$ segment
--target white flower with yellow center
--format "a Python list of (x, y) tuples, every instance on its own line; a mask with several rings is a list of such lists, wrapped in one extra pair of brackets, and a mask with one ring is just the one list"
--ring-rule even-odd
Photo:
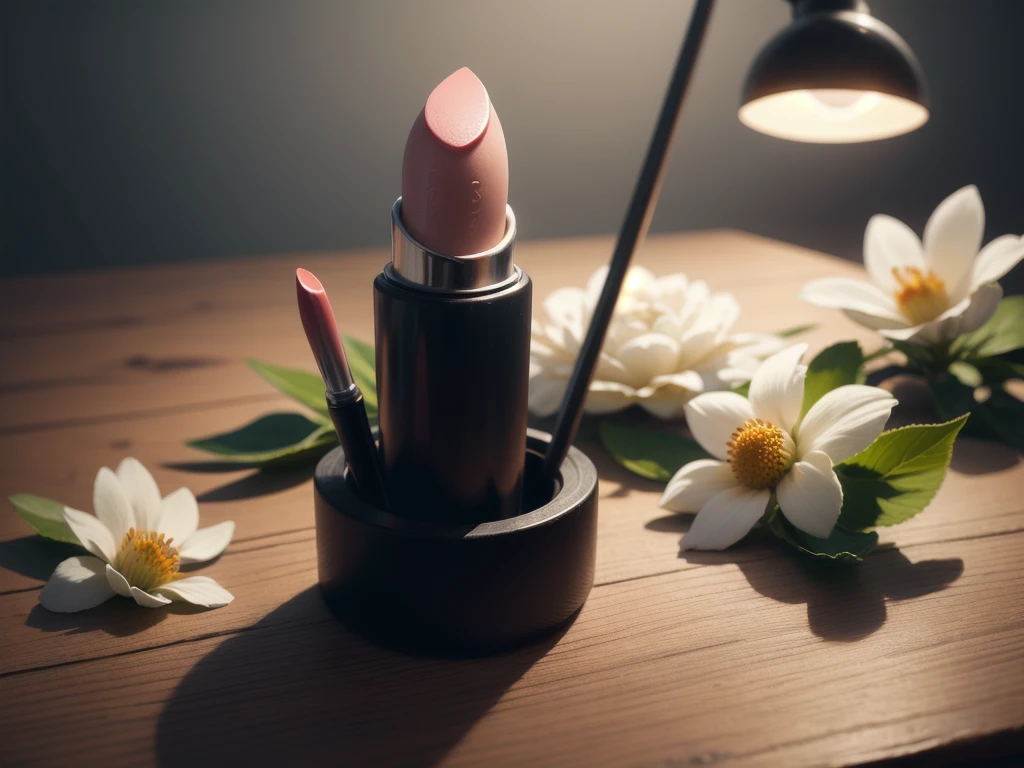
[(198, 530), (198, 504), (190, 490), (181, 488), (162, 499), (154, 479), (142, 464), (133, 458), (126, 458), (118, 467), (116, 473), (105, 467), (98, 472), (94, 487), (94, 516), (68, 507), (64, 507), (64, 519), (81, 544), (94, 556), (75, 556), (60, 563), (39, 596), (39, 602), (47, 609), (57, 612), (74, 612), (97, 606), (116, 594), (132, 598), (143, 607), (159, 607), (174, 601), (183, 601), (211, 608), (224, 606), (233, 600), (233, 596), (211, 578), (203, 576), (184, 577), (179, 570), (180, 566), (208, 561), (220, 555), (228, 545), (234, 533), (234, 523), (229, 521)]
[[(726, 389), (749, 380), (763, 357), (781, 347), (779, 338), (768, 334), (738, 334), (731, 332), (741, 308), (729, 293), (712, 293), (704, 281), (689, 281), (681, 272), (658, 278), (642, 267), (630, 267), (614, 311), (584, 408), (590, 414), (610, 413), (637, 404), (661, 419), (682, 416), (684, 403), (699, 392)], [(585, 289), (570, 286), (556, 290), (544, 302), (544, 319), (534, 321), (532, 337), (529, 406), (538, 416), (550, 416), (558, 410), (606, 277), (607, 266), (592, 274)]]
[(976, 330), (991, 317), (1003, 294), (997, 281), (1024, 258), (1024, 237), (1005, 234), (981, 248), (984, 231), (984, 208), (977, 188), (972, 185), (958, 191), (939, 204), (926, 225), (922, 242), (910, 228), (892, 217), (877, 214), (869, 220), (864, 240), (864, 264), (872, 283), (844, 278), (823, 278), (806, 284), (801, 298), (817, 306), (842, 309), (852, 320), (892, 339), (931, 345), (947, 342), (959, 335)]
[(694, 461), (681, 468), (670, 481), (659, 504), (669, 511), (698, 513), (682, 542), (682, 549), (724, 549), (742, 538), (765, 513), (774, 494), (783, 515), (795, 526), (813, 537), (828, 538), (839, 516), (844, 493), (832, 466), (868, 447), (881, 433), (896, 400), (882, 389), (859, 385), (845, 385), (828, 392), (801, 417), (806, 367), (799, 363), (808, 346), (802, 343), (777, 353), (765, 361), (750, 382), (749, 399), (733, 392), (704, 393), (686, 404), (687, 423), (697, 442), (715, 458)]

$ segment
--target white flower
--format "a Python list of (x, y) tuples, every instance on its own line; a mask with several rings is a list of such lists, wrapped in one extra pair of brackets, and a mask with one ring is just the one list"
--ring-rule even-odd
[(872, 283), (844, 278), (824, 278), (807, 283), (801, 297), (813, 305), (843, 310), (851, 319), (890, 338), (934, 346), (979, 328), (991, 317), (1003, 294), (997, 281), (1024, 258), (1024, 237), (1005, 234), (981, 248), (984, 229), (984, 208), (977, 188), (972, 185), (958, 191), (939, 204), (925, 226), (923, 242), (903, 223), (887, 215), (872, 216), (865, 232), (864, 263)]
[(39, 596), (39, 602), (47, 609), (57, 612), (74, 612), (97, 606), (116, 594), (132, 598), (143, 607), (159, 607), (174, 601), (183, 601), (207, 607), (220, 607), (232, 602), (233, 596), (208, 576), (181, 577), (178, 566), (208, 561), (220, 555), (228, 545), (234, 533), (234, 523), (229, 521), (198, 530), (198, 504), (191, 491), (183, 487), (161, 499), (155, 480), (142, 464), (133, 458), (125, 458), (115, 473), (105, 467), (99, 470), (94, 487), (94, 516), (68, 507), (64, 508), (64, 519), (80, 542), (93, 556), (75, 556), (60, 563)]
[[(740, 309), (734, 297), (727, 293), (711, 293), (705, 281), (689, 281), (681, 272), (658, 278), (642, 267), (632, 267), (626, 276), (588, 394), (585, 410), (589, 413), (611, 413), (637, 403), (660, 419), (681, 416), (685, 402), (702, 391), (727, 389), (749, 380), (763, 356), (779, 349), (782, 341), (768, 334), (731, 334)], [(557, 412), (607, 274), (607, 266), (592, 274), (585, 289), (567, 287), (556, 290), (544, 301), (544, 321), (535, 320), (532, 332), (529, 409), (542, 417)]]
[(752, 378), (748, 399), (731, 391), (698, 395), (686, 407), (687, 422), (695, 438), (715, 459), (698, 460), (685, 465), (671, 479), (659, 504), (674, 512), (699, 512), (682, 543), (682, 549), (724, 549), (740, 539), (763, 517), (774, 491), (782, 513), (793, 525), (813, 537), (828, 538), (842, 508), (842, 488), (832, 466), (868, 447), (880, 435), (896, 400), (884, 390), (860, 385), (844, 385), (827, 393), (801, 418), (806, 367), (799, 363), (808, 345), (800, 344), (784, 350), (768, 358)]

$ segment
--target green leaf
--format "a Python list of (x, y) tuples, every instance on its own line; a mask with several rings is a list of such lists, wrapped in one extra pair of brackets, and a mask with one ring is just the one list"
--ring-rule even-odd
[(323, 381), (319, 375), (305, 371), (276, 366), (249, 358), (247, 362), (252, 369), (266, 381), (280, 391), (323, 416), (327, 416), (327, 407), (325, 397), (325, 387)]
[(377, 419), (378, 409), (378, 402), (376, 393), (375, 352), (373, 345), (348, 336), (342, 336), (353, 377), (362, 394), (368, 417), (371, 421)]
[(896, 340), (889, 340), (893, 347), (904, 354), (911, 365), (928, 370), (935, 366), (937, 361), (936, 354), (931, 348), (912, 342)]
[(837, 526), (826, 540), (811, 536), (793, 526), (776, 507), (776, 512), (769, 518), (768, 527), (772, 533), (804, 553), (839, 564), (847, 564), (861, 562), (863, 558), (877, 547), (878, 537), (874, 532), (863, 533), (847, 531)]
[(976, 358), (984, 358), (1002, 354), (1024, 347), (1024, 295), (1006, 297), (1000, 302), (991, 318), (980, 328), (973, 332), (962, 335), (955, 340), (950, 351), (957, 357)]
[(641, 477), (666, 483), (683, 465), (698, 459), (712, 458), (696, 442), (671, 433), (638, 427), (610, 420), (602, 420), (599, 426), (601, 442), (615, 461)]
[(931, 501), (940, 487), (950, 460), (955, 438), (968, 419), (965, 415), (946, 423), (934, 425), (913, 425), (884, 432), (866, 449), (836, 466), (835, 471), (843, 488), (844, 500), (838, 524), (849, 531), (861, 531), (878, 526), (890, 526), (906, 521), (922, 511)]
[(775, 335), (781, 338), (791, 338), (815, 330), (818, 326), (818, 324), (806, 324), (792, 327), (775, 333)]
[(23, 493), (9, 496), (8, 500), (17, 513), (36, 533), (47, 538), (67, 543), (80, 544), (78, 539), (65, 521), (63, 515), (64, 505), (56, 501), (36, 495)]
[(937, 412), (941, 418), (949, 418), (955, 415), (969, 414), (971, 418), (964, 429), (964, 434), (989, 440), (998, 441), (1024, 451), (1024, 403), (998, 386), (993, 386), (987, 399), (982, 402), (976, 401), (974, 388), (963, 384), (953, 376), (946, 376), (936, 380), (930, 380), (929, 385)]
[(190, 441), (189, 446), (217, 456), (224, 461), (247, 465), (266, 466), (315, 460), (336, 443), (336, 436), (331, 424), (320, 421), (313, 421), (298, 413), (274, 413), (259, 418), (235, 431)]
[(979, 372), (983, 383), (993, 387), (1000, 385), (1010, 379), (1024, 379), (1024, 363), (1013, 360), (1008, 355), (972, 360), (973, 365)]
[(872, 352), (865, 355), (864, 358), (864, 364), (868, 363), (880, 358), (884, 357), (893, 351), (894, 347), (889, 344), (885, 344)]
[(981, 386), (983, 379), (982, 373), (976, 366), (963, 360), (958, 360), (951, 363), (948, 370), (954, 377), (964, 385), (973, 389)]
[(862, 382), (862, 371), (864, 356), (859, 343), (854, 340), (835, 344), (823, 350), (809, 364), (805, 381), (803, 402), (801, 415), (806, 414), (813, 405), (826, 393), (840, 386)]

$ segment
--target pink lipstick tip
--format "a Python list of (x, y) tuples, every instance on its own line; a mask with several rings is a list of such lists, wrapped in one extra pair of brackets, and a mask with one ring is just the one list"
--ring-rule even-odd
[(329, 391), (340, 392), (351, 386), (352, 382), (345, 353), (337, 327), (334, 313), (323, 285), (312, 273), (299, 267), (296, 271), (296, 290), (300, 317), (309, 345)]
[(298, 268), (296, 272), (297, 289), (309, 292), (318, 293), (324, 293), (324, 288), (320, 281), (310, 272), (302, 268)]
[(508, 191), (508, 155), (500, 120), (482, 83), (470, 69), (462, 68), (449, 76), (434, 89), (410, 130), (403, 161), (401, 220), (411, 236), (428, 249), (450, 256), (467, 256), (483, 252), (497, 245), (505, 235)]
[(468, 67), (463, 67), (449, 76), (436, 87), (427, 99), (424, 110), (424, 118), (427, 127), (438, 141), (452, 149), (466, 149), (480, 140), (486, 130), (490, 117), (490, 100), (484, 85)]

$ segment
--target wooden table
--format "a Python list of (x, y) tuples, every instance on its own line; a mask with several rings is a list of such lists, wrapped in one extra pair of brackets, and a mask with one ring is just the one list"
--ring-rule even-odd
[[(246, 369), (245, 357), (313, 369), (294, 306), (293, 271), (297, 265), (312, 268), (328, 286), (344, 331), (372, 338), (371, 281), (387, 257), (377, 250), (8, 280), (0, 292), (0, 446), (0, 491), (32, 491), (89, 510), (95, 470), (133, 454), (152, 469), (164, 493), (185, 484), (199, 495), (203, 525), (234, 519), (237, 536), (226, 553), (206, 570), (237, 596), (220, 610), (143, 609), (120, 597), (83, 614), (53, 615), (37, 605), (38, 589), (69, 549), (35, 538), (9, 508), (0, 518), (0, 765), (261, 764), (279, 759), (291, 764), (536, 766), (840, 765), (922, 753), (928, 761), (1001, 754), (1024, 749), (1024, 466), (1014, 450), (960, 439), (946, 483), (927, 512), (882, 536), (897, 546), (852, 569), (814, 569), (757, 535), (726, 553), (678, 554), (678, 543), (690, 519), (658, 510), (659, 487), (618, 469), (597, 446), (584, 446), (602, 472), (597, 584), (576, 622), (556, 637), (509, 654), (474, 660), (417, 659), (372, 647), (332, 620), (317, 595), (310, 472), (201, 471), (185, 440), (238, 426), (270, 410), (297, 409)], [(798, 288), (811, 277), (861, 273), (860, 266), (734, 231), (651, 237), (638, 260), (658, 274), (681, 270), (735, 293), (744, 308), (739, 330), (776, 330), (806, 322), (821, 323), (807, 338), (814, 350), (842, 337), (878, 343), (838, 314), (799, 303)], [(536, 282), (537, 299), (564, 284), (580, 284), (611, 251), (610, 237), (522, 244), (516, 256)]]

